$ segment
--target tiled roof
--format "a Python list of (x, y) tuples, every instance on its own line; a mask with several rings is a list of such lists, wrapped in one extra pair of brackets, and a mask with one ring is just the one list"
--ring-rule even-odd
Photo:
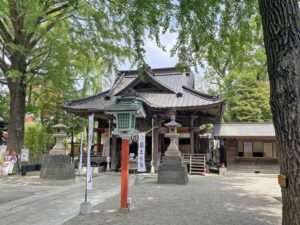
[(274, 127), (272, 123), (252, 123), (248, 122), (250, 123), (227, 123), (215, 124), (214, 127), (214, 135), (218, 137), (275, 137), (275, 131)]
[[(152, 70), (146, 75), (149, 82), (153, 82), (158, 88), (162, 88), (167, 91), (161, 92), (137, 92), (136, 95), (140, 97), (143, 102), (152, 108), (165, 108), (200, 107), (206, 107), (219, 105), (221, 109), (224, 102), (212, 96), (194, 90), (190, 88), (191, 84), (184, 83), (186, 75), (180, 72), (176, 72), (175, 68), (169, 68), (165, 69), (156, 69)], [(103, 111), (104, 108), (113, 103), (124, 89), (134, 82), (138, 82), (140, 78), (138, 76), (136, 71), (123, 71), (113, 86), (112, 89), (94, 96), (80, 100), (72, 101), (63, 107), (67, 110)]]

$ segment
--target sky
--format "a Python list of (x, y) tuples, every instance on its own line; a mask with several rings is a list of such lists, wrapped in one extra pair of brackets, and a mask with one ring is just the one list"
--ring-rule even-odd
[[(155, 41), (148, 38), (146, 38), (145, 43), (145, 49), (146, 51), (145, 56), (145, 60), (148, 65), (152, 68), (157, 68), (174, 67), (178, 62), (178, 58), (176, 55), (172, 57), (171, 58), (170, 50), (172, 49), (176, 42), (177, 37), (178, 33), (174, 33), (166, 32), (166, 34), (162, 35), (160, 35), (160, 39), (163, 46), (165, 46), (165, 51), (158, 47)], [(199, 67), (197, 73), (192, 67), (191, 69), (195, 75), (195, 81), (196, 86), (195, 88), (202, 91), (207, 91), (208, 87), (210, 84), (203, 82), (202, 77), (204, 73), (203, 69)], [(128, 61), (124, 64), (119, 66), (119, 70), (128, 70), (135, 69), (137, 68), (132, 68), (130, 63)], [(111, 87), (107, 87), (105, 88), (109, 88)]]
[[(160, 48), (157, 45), (155, 41), (148, 38), (146, 38), (145, 43), (145, 51), (146, 49), (145, 59), (146, 63), (152, 68), (172, 67), (176, 65), (178, 61), (178, 57), (177, 56), (171, 57), (170, 55), (170, 51), (175, 44), (176, 43), (177, 33), (172, 33), (168, 32), (165, 34), (160, 36), (162, 45), (165, 46), (166, 51), (164, 51)], [(131, 68), (131, 64), (127, 61), (124, 65), (120, 65), (119, 71), (120, 70), (129, 70), (134, 68)]]

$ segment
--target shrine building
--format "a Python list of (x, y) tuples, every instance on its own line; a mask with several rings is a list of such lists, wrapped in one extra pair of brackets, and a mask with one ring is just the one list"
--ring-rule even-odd
[[(69, 102), (63, 107), (67, 112), (86, 118), (93, 113), (96, 121), (97, 127), (93, 130), (97, 133), (97, 137), (95, 150), (97, 154), (101, 155), (102, 148), (101, 141), (101, 136), (108, 132), (110, 133), (115, 125), (115, 117), (104, 112), (105, 107), (115, 103), (119, 99), (125, 97), (134, 97), (138, 99), (142, 102), (146, 117), (136, 119), (136, 129), (141, 132), (146, 132), (146, 161), (149, 163), (152, 159), (155, 170), (158, 168), (161, 158), (169, 144), (169, 139), (164, 137), (168, 129), (163, 125), (170, 121), (170, 115), (176, 115), (176, 122), (180, 123), (183, 127), (178, 128), (179, 138), (178, 145), (181, 152), (184, 156), (206, 154), (208, 150), (209, 140), (201, 135), (205, 132), (205, 124), (211, 124), (220, 123), (224, 111), (225, 103), (218, 96), (214, 96), (195, 90), (195, 77), (193, 73), (189, 72), (180, 72), (175, 68), (160, 68), (156, 69), (146, 68), (140, 76), (137, 70), (120, 71), (111, 89), (110, 89), (99, 94), (82, 99)], [(118, 156), (121, 149), (121, 139), (114, 135), (110, 135), (110, 146), (111, 166), (113, 170), (117, 166)], [(129, 148), (131, 153), (137, 154), (137, 145), (134, 141)]]

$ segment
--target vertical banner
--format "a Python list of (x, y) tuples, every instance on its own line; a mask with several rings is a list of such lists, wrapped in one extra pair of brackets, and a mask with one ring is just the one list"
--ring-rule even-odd
[(145, 158), (145, 134), (146, 133), (142, 132), (140, 134), (139, 132), (138, 149), (138, 172), (144, 172), (146, 171)]
[(80, 172), (82, 169), (82, 163), (83, 149), (83, 144), (85, 136), (85, 128), (83, 131), (81, 140), (80, 144), (80, 148), (79, 163), (78, 168)]
[(91, 149), (93, 141), (93, 137), (94, 121), (94, 114), (90, 115), (89, 116), (89, 121), (88, 138), (88, 143), (87, 160), (87, 172), (86, 176), (87, 188), (88, 190), (92, 190), (92, 174), (91, 161), (90, 157), (91, 153)]

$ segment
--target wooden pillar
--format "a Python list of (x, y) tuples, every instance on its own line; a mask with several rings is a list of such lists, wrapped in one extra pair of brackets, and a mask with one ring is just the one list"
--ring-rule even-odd
[(161, 123), (161, 119), (159, 118), (157, 118), (157, 127), (158, 127), (155, 132), (156, 132), (155, 135), (156, 136), (157, 134), (157, 144), (158, 154), (157, 165), (157, 169), (158, 171), (158, 167), (160, 166), (161, 155), (162, 149), (162, 142), (160, 133)]
[(122, 155), (121, 174), (121, 209), (128, 209), (127, 201), (128, 197), (128, 186), (129, 168), (129, 143), (128, 139), (122, 139)]
[(193, 154), (195, 153), (194, 136), (194, 117), (193, 114), (190, 118), (190, 153)]
[(101, 120), (98, 120), (98, 125), (97, 129), (98, 127), (97, 132), (97, 155), (99, 155), (101, 150), (101, 137), (100, 126)]
[(101, 133), (98, 129), (97, 134), (97, 155), (101, 155)]
[(117, 161), (116, 163), (117, 158), (116, 158), (117, 142), (117, 136), (115, 135), (111, 135), (112, 139), (112, 143), (111, 150), (112, 148), (111, 155), (111, 170), (115, 170), (116, 169), (116, 165)]

